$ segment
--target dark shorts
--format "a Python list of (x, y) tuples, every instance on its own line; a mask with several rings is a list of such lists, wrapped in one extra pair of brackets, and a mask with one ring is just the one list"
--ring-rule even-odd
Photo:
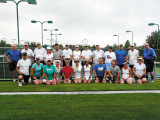
[(122, 65), (118, 65), (121, 71), (121, 69), (125, 66)]
[(129, 65), (129, 67), (133, 70), (134, 65)]
[(102, 83), (102, 81), (104, 77), (105, 76), (98, 76), (95, 78), (99, 78), (99, 82)]
[[(31, 78), (33, 81), (37, 79), (33, 79), (32, 75)], [(35, 77), (39, 80), (41, 78), (39, 77)]]
[(154, 64), (154, 60), (150, 60), (144, 59), (144, 63), (146, 66), (146, 72), (153, 72)]
[[(145, 78), (146, 78), (144, 74), (140, 79)], [(136, 75), (135, 78), (136, 81), (139, 79)]]
[[(66, 63), (63, 59), (63, 67), (66, 66)], [(70, 66), (72, 66), (72, 59), (70, 62)], [(67, 59), (65, 60), (70, 60), (68, 59)]]
[(14, 71), (16, 68), (17, 62), (11, 62), (13, 63), (9, 63), (9, 71)]
[(30, 77), (30, 75), (26, 75), (20, 74), (18, 74), (23, 76), (23, 78), (24, 82), (27, 83), (28, 83), (28, 81)]

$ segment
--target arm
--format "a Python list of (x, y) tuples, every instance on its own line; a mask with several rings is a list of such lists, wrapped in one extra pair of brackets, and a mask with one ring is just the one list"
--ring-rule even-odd
[(64, 73), (63, 71), (62, 75), (64, 78), (65, 81), (66, 79), (66, 78)]
[(19, 69), (19, 67), (16, 67), (16, 69), (19, 74), (23, 74)]
[(44, 76), (47, 81), (48, 79), (46, 75), (46, 73), (44, 73)]
[(132, 77), (132, 71), (130, 67), (129, 70), (129, 74), (130, 74), (128, 78), (127, 79), (131, 77)]
[(89, 75), (90, 79), (92, 75), (92, 67), (91, 65), (90, 72), (90, 77)]
[(34, 72), (35, 68), (31, 68), (31, 72), (33, 80), (35, 77), (34, 76)]
[(42, 67), (41, 73), (41, 77), (40, 77), (42, 80), (43, 73), (43, 69)]
[(107, 70), (105, 70), (104, 79), (106, 79)]
[(96, 71), (94, 70), (95, 77), (97, 77)]
[(123, 80), (123, 70), (121, 68), (121, 77)]
[(120, 72), (118, 72), (117, 81), (119, 80), (120, 76)]
[(92, 55), (90, 55), (89, 60), (89, 62), (92, 58)]
[(54, 73), (53, 78), (53, 80), (56, 79), (56, 73)]
[(137, 76), (136, 72), (136, 68), (134, 66), (133, 70), (133, 74), (136, 76)]
[(81, 60), (81, 51), (80, 54), (79, 60)]
[(85, 75), (84, 70), (84, 66), (83, 66), (82, 70), (83, 78)]
[(10, 63), (13, 62), (4, 54), (5, 59)]

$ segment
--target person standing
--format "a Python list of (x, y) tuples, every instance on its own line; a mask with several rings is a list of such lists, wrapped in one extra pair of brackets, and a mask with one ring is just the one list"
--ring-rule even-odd
[(53, 57), (53, 53), (51, 52), (52, 48), (48, 46), (46, 50), (46, 54), (45, 52), (44, 56), (43, 60), (44, 58), (44, 63), (47, 64), (47, 62), (48, 58), (52, 59), (51, 63), (52, 61), (52, 65), (54, 60)]
[[(59, 60), (60, 65), (62, 68), (63, 56), (63, 52), (60, 48), (59, 50), (59, 44), (57, 42), (55, 45), (55, 50), (54, 48), (53, 53), (54, 61), (55, 61)], [(55, 62), (54, 63), (54, 65), (56, 65)]]
[(137, 64), (137, 59), (139, 56), (139, 51), (136, 49), (135, 48), (133, 44), (131, 45), (130, 46), (130, 50), (128, 52), (128, 56), (129, 66), (132, 70), (133, 72), (133, 67), (136, 62)]
[(119, 83), (120, 75), (120, 71), (121, 73), (119, 66), (116, 65), (116, 61), (114, 60), (112, 60), (111, 64), (112, 62), (112, 65), (109, 69), (109, 75), (112, 82), (113, 84), (113, 81), (116, 85), (117, 84)]
[(75, 66), (75, 62), (74, 61), (78, 59), (79, 60), (79, 64), (82, 64), (80, 63), (81, 57), (81, 51), (79, 50), (79, 46), (77, 45), (75, 45), (75, 49), (72, 54), (73, 58), (72, 62), (72, 66)]
[(91, 50), (88, 49), (88, 44), (83, 45), (85, 46), (85, 48), (82, 52), (82, 57), (83, 59), (82, 66), (84, 66), (84, 60), (88, 59), (86, 60), (88, 60), (90, 65), (92, 65), (93, 62), (92, 59), (93, 54)]
[[(8, 51), (4, 54), (4, 56), (9, 63), (9, 70), (11, 73), (11, 75), (14, 83), (16, 81), (14, 73), (14, 71), (16, 68), (17, 63), (21, 56), (21, 52), (17, 50), (17, 46), (18, 45), (14, 44), (12, 45), (12, 49)], [(9, 59), (8, 57), (9, 55)]]
[(109, 46), (109, 50), (105, 52), (103, 58), (104, 56), (105, 62), (105, 64), (108, 71), (109, 69), (112, 65), (111, 63), (113, 60), (116, 61), (116, 56), (114, 52), (113, 51), (112, 46)]
[(96, 45), (96, 50), (93, 51), (94, 65), (95, 66), (97, 64), (99, 64), (99, 58), (102, 58), (104, 55), (104, 51), (100, 49), (100, 45)]
[(154, 60), (156, 59), (156, 55), (154, 49), (153, 50), (150, 46), (149, 48), (149, 44), (147, 43), (145, 43), (145, 47), (143, 51), (144, 63), (146, 66), (146, 77), (148, 81), (148, 73), (152, 74), (151, 75), (151, 82), (154, 82), (154, 75), (153, 71), (154, 65)]
[(116, 53), (116, 56), (117, 60), (116, 58), (117, 64), (120, 68), (121, 70), (123, 67), (123, 62), (127, 61), (128, 57), (127, 56), (127, 52), (123, 49), (123, 45), (121, 44), (120, 43), (119, 50), (116, 50), (115, 55)]
[(43, 58), (46, 52), (47, 51), (43, 48), (42, 47), (40, 42), (37, 43), (37, 48), (35, 48), (34, 53), (35, 58), (38, 57), (40, 57), (40, 60), (43, 65), (44, 63), (44, 59)]
[(69, 46), (68, 42), (65, 46), (65, 49), (63, 51), (63, 67), (66, 66), (66, 62), (69, 61), (71, 67), (72, 65), (72, 51), (69, 47)]
[(29, 59), (32, 65), (32, 61), (34, 57), (34, 54), (32, 50), (28, 48), (30, 47), (29, 46), (28, 43), (25, 43), (24, 45), (24, 49), (21, 50), (22, 55), (25, 51), (27, 54), (27, 59)]
[(72, 67), (70, 66), (70, 62), (68, 61), (67, 60), (66, 65), (64, 68), (63, 66), (62, 73), (63, 71), (62, 75), (64, 78), (63, 79), (63, 83), (71, 83), (71, 79), (74, 71)]
[(94, 67), (95, 81), (95, 83), (99, 83), (99, 82), (103, 83), (107, 83), (106, 79), (107, 71), (106, 66), (107, 65), (103, 64), (103, 58), (99, 58), (99, 64), (96, 64)]
[(23, 52), (22, 57), (23, 58), (18, 61), (16, 69), (19, 74), (18, 78), (20, 81), (21, 79), (24, 85), (29, 83), (28, 82), (28, 81), (30, 77), (31, 63), (29, 59), (27, 59), (27, 53), (25, 52)]

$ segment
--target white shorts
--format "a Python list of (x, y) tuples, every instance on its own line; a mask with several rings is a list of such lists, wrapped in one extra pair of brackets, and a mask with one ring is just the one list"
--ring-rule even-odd
[[(48, 80), (45, 79), (43, 79), (43, 83)], [(53, 80), (49, 80), (51, 82)]]
[[(89, 79), (89, 76), (84, 76), (88, 82)], [(92, 75), (90, 79), (92, 80)], [(84, 78), (83, 77), (83, 79), (84, 79)]]

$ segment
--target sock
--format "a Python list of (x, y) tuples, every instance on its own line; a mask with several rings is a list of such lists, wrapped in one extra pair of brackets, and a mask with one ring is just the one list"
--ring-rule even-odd
[(151, 80), (154, 80), (154, 76), (151, 76)]

